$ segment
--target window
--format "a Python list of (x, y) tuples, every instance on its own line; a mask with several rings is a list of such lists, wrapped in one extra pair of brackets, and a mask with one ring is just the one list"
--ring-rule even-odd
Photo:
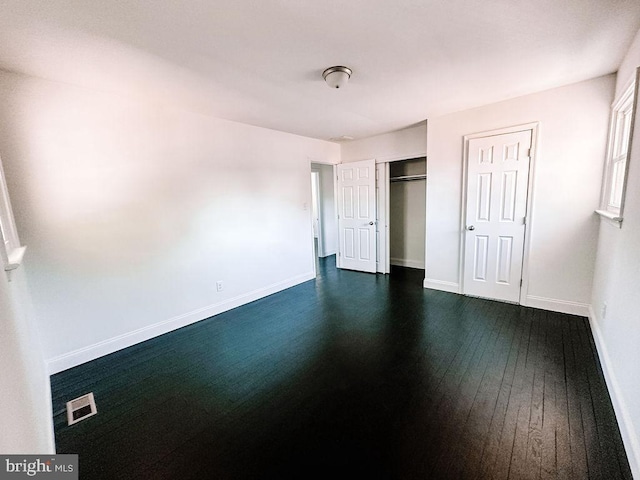
[(612, 111), (607, 156), (607, 160), (600, 209), (596, 212), (620, 225), (622, 221), (626, 183), (626, 177), (634, 120), (634, 113), (636, 81), (631, 83), (621, 96), (612, 106)]
[(0, 231), (1, 239), (3, 244), (0, 248), (0, 255), (2, 259), (5, 271), (10, 271), (18, 267), (22, 260), (26, 247), (20, 246), (10, 201), (6, 182), (1, 162), (0, 163)]

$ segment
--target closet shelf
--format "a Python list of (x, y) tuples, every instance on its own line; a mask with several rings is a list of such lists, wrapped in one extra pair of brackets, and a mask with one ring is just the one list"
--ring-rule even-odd
[(392, 182), (411, 181), (419, 180), (423, 180), (427, 178), (426, 174), (420, 174), (418, 175), (406, 175), (402, 176), (390, 177), (390, 181)]

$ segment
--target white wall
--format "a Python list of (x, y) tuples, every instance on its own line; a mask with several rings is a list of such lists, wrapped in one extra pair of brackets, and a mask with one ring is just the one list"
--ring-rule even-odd
[[(640, 291), (640, 119), (636, 117), (630, 155), (624, 219), (620, 229), (603, 219), (599, 227), (599, 239), (593, 288), (591, 320), (594, 335), (631, 466), (635, 478), (640, 478), (640, 364), (637, 360), (640, 341), (640, 318), (638, 306)], [(616, 98), (620, 95), (640, 62), (640, 31), (620, 68), (616, 92)], [(603, 309), (605, 302), (607, 306), (605, 316)], [(637, 112), (639, 107), (636, 97)]]
[(333, 166), (324, 164), (313, 164), (312, 169), (319, 172), (320, 180), (320, 220), (322, 224), (323, 250), (319, 252), (319, 256), (324, 257), (336, 254), (337, 250), (337, 223), (335, 205), (334, 179)]
[[(45, 355), (53, 372), (193, 322), (313, 277), (310, 200), (309, 157), (336, 164), (339, 160), (339, 145), (185, 112), (168, 104), (159, 105), (9, 73), (0, 73), (0, 143), (18, 228), (31, 257), (27, 269), (38, 327), (45, 339)], [(224, 281), (224, 291), (216, 292), (215, 281)]]
[(590, 301), (599, 222), (595, 213), (599, 200), (610, 105), (613, 95), (615, 76), (610, 75), (563, 87), (429, 120), (427, 178), (426, 273), (425, 286), (453, 291), (459, 290), (459, 267), (463, 141), (464, 135), (533, 122), (540, 122), (538, 147), (535, 163), (532, 215), (530, 225), (531, 246), (528, 278), (524, 278), (526, 299), (523, 303), (538, 307), (586, 315)]
[(51, 396), (49, 380), (37, 331), (28, 315), (29, 303), (24, 274), (24, 265), (11, 273), (13, 281), (9, 282), (6, 273), (0, 270), (0, 392), (0, 410), (2, 417), (0, 432), (0, 454), (47, 454), (55, 452), (53, 432)]
[(390, 264), (415, 268), (424, 269), (425, 237), (425, 180), (407, 182), (390, 183), (390, 204), (389, 208), (390, 214), (389, 222), (390, 252)]
[(617, 73), (616, 80), (616, 97), (623, 92), (623, 91), (635, 77), (635, 72), (640, 63), (640, 30), (639, 30), (622, 61)]
[(385, 161), (421, 157), (426, 155), (427, 129), (426, 121), (405, 129), (367, 138), (341, 143), (341, 162), (347, 162), (371, 159), (375, 159), (379, 161)]

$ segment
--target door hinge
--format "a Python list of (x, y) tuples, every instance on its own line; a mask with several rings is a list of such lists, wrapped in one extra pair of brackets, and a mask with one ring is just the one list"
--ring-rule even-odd
[(521, 278), (520, 282), (520, 286), (521, 288), (523, 284), (523, 280)]

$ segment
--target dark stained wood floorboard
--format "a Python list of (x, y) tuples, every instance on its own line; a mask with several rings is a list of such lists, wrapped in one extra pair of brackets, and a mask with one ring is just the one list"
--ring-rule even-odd
[(450, 467), (455, 474), (464, 478), (473, 478), (474, 474), (481, 471), (481, 463), (489, 437), (494, 418), (501, 411), (500, 394), (504, 382), (509, 379), (509, 360), (513, 358), (512, 354), (518, 338), (515, 323), (509, 320), (509, 311), (504, 308), (500, 315), (502, 326), (501, 334), (491, 353), (492, 357), (486, 366), (477, 395), (474, 400), (458, 445), (459, 455), (466, 455), (466, 462), (456, 462)]
[[(459, 356), (450, 373), (441, 384), (444, 393), (435, 407), (431, 407), (432, 414), (427, 419), (427, 425), (436, 432), (434, 442), (439, 445), (450, 445), (448, 449), (430, 450), (430, 455), (425, 456), (426, 464), (431, 465), (428, 475), (432, 478), (437, 478), (439, 473), (447, 471), (448, 459), (447, 455), (452, 453), (459, 437), (459, 429), (466, 423), (468, 405), (470, 398), (472, 399), (477, 389), (477, 374), (478, 364), (489, 345), (494, 332), (497, 316), (492, 314), (495, 310), (495, 304), (488, 303), (486, 309), (477, 313), (481, 316), (490, 320), (480, 334), (474, 335), (463, 355)], [(443, 417), (451, 419), (447, 424), (443, 424), (438, 420)]]
[[(51, 377), (57, 452), (80, 454), (81, 479), (228, 479), (334, 477), (378, 479), (632, 479), (587, 319), (421, 288), (424, 271), (397, 268), (388, 276), (336, 270), (333, 257), (320, 262), (317, 279)], [(99, 414), (70, 427), (65, 424), (65, 402), (93, 390)]]
[(521, 328), (515, 329), (516, 322), (512, 321), (515, 331), (513, 342), (509, 351), (506, 368), (497, 393), (495, 407), (492, 414), (489, 430), (482, 440), (484, 444), (483, 447), (480, 466), (475, 472), (472, 470), (466, 472), (466, 478), (475, 478), (479, 479), (490, 478), (494, 469), (500, 449), (500, 444), (511, 394), (515, 380), (516, 365), (521, 351), (520, 346), (528, 333), (527, 329)]
[(514, 439), (508, 479), (526, 479), (534, 477), (537, 472), (537, 465), (527, 463), (530, 423), (532, 410), (535, 406), (533, 402), (533, 390), (536, 367), (540, 352), (539, 337), (542, 322), (534, 318), (533, 310), (529, 310), (526, 315), (531, 319), (532, 327), (530, 334), (521, 387), (517, 395), (518, 410), (516, 419)]
[[(447, 472), (446, 475), (457, 478), (466, 463), (474, 461), (474, 455), (473, 446), (465, 441), (465, 433), (470, 437), (480, 433), (475, 431), (466, 432), (477, 421), (481, 420), (481, 416), (476, 414), (472, 417), (473, 407), (481, 391), (482, 381), (485, 377), (489, 364), (496, 364), (496, 345), (506, 324), (501, 317), (495, 303), (488, 316), (496, 318), (496, 323), (491, 326), (482, 348), (478, 348), (470, 362), (464, 378), (456, 395), (456, 412), (448, 417), (452, 419), (448, 424), (448, 436), (442, 443), (452, 446), (443, 452), (438, 461), (432, 468), (432, 476), (436, 477), (440, 472)], [(464, 457), (464, 461), (459, 460)]]
[(548, 354), (547, 347), (547, 330), (546, 313), (539, 315), (537, 321), (539, 328), (537, 337), (536, 352), (532, 367), (533, 375), (530, 412), (528, 426), (528, 435), (524, 476), (514, 478), (523, 478), (536, 479), (540, 478), (542, 455), (543, 415), (544, 389), (544, 379), (546, 367), (545, 360)]
[(558, 479), (557, 453), (559, 448), (556, 437), (559, 426), (557, 424), (559, 398), (561, 394), (557, 388), (557, 382), (564, 379), (559, 375), (562, 371), (562, 361), (558, 354), (561, 350), (559, 340), (558, 332), (546, 311), (543, 316), (547, 329), (546, 346), (544, 354), (544, 368), (541, 373), (543, 377), (542, 423), (541, 461), (540, 480)]
[(499, 445), (495, 454), (495, 464), (486, 469), (486, 478), (505, 479), (509, 477), (512, 456), (518, 439), (520, 444), (523, 440), (516, 437), (518, 418), (523, 400), (523, 392), (526, 388), (525, 368), (530, 346), (532, 325), (531, 316), (527, 314), (528, 310), (521, 310), (516, 320), (522, 332), (522, 336), (515, 368), (514, 376), (510, 391), (506, 410), (501, 432)]
[[(497, 307), (493, 302), (489, 302), (473, 313), (482, 321), (477, 322), (467, 336), (464, 348), (460, 348), (449, 367), (434, 390), (441, 394), (436, 398), (430, 396), (430, 401), (423, 403), (423, 410), (429, 413), (421, 418), (420, 425), (424, 435), (429, 437), (434, 445), (448, 445), (448, 449), (436, 448), (430, 448), (422, 455), (418, 456), (418, 460), (424, 465), (423, 470), (429, 473), (432, 478), (438, 478), (439, 474), (448, 470), (442, 468), (438, 470), (437, 461), (447, 461), (441, 456), (450, 454), (456, 444), (451, 439), (459, 439), (459, 428), (464, 426), (466, 419), (464, 402), (475, 385), (467, 383), (471, 374), (470, 370), (474, 367), (477, 358), (485, 349), (497, 317), (490, 312)], [(440, 421), (443, 417), (451, 419), (446, 425)], [(465, 311), (462, 318), (466, 318), (471, 312)]]
[(554, 328), (554, 334), (553, 355), (556, 368), (554, 387), (556, 392), (555, 413), (556, 435), (555, 453), (556, 461), (556, 474), (559, 479), (566, 478), (571, 479), (578, 478), (573, 473), (571, 451), (571, 440), (569, 420), (569, 405), (567, 385), (566, 366), (566, 352), (564, 346), (564, 337), (562, 328)]
[(585, 438), (580, 400), (580, 395), (581, 391), (578, 378), (579, 374), (578, 371), (582, 366), (576, 364), (574, 344), (572, 337), (572, 326), (571, 322), (561, 321), (561, 325), (563, 330), (563, 348), (565, 355), (565, 373), (567, 380), (568, 417), (569, 421), (570, 445), (572, 468), (572, 477), (577, 479), (588, 478), (588, 470), (586, 452)]
[(588, 384), (587, 373), (587, 369), (581, 368), (585, 363), (594, 364), (594, 359), (589, 357), (589, 350), (584, 348), (581, 342), (579, 324), (571, 323), (571, 335), (576, 366), (577, 381), (580, 403), (580, 407), (585, 445), (585, 452), (587, 459), (587, 467), (589, 474), (589, 478), (600, 479), (608, 478), (603, 473), (601, 468), (603, 459), (600, 454), (600, 443), (598, 438), (592, 399)]

